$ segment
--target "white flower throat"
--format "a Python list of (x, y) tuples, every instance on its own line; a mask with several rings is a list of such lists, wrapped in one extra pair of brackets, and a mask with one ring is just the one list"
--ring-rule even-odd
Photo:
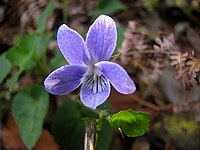
[(82, 79), (82, 83), (84, 87), (85, 85), (86, 89), (87, 87), (89, 91), (90, 89), (93, 94), (94, 94), (103, 92), (105, 88), (105, 86), (108, 82), (108, 81), (104, 76), (100, 70), (95, 66), (93, 65), (92, 67), (88, 68), (88, 70)]

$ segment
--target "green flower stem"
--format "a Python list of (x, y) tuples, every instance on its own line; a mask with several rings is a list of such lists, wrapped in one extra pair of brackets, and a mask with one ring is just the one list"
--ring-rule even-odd
[(85, 133), (84, 146), (84, 150), (95, 150), (96, 134), (96, 122), (91, 120), (92, 121), (88, 121), (86, 124)]

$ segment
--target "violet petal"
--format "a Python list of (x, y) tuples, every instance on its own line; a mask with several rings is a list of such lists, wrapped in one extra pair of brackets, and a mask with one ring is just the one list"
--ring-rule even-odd
[(62, 67), (61, 67), (57, 69), (50, 74), (49, 75), (45, 80), (44, 82), (45, 88), (49, 93), (56, 95), (64, 95), (69, 93), (78, 87), (81, 83), (81, 79), (86, 71), (86, 68), (82, 66), (76, 65), (67, 65)]
[(92, 58), (95, 63), (100, 61), (109, 60), (116, 46), (117, 36), (117, 32), (115, 23), (113, 19), (108, 16), (104, 15), (100, 15), (90, 27), (86, 38), (86, 42), (87, 48)]
[(136, 87), (134, 83), (127, 73), (122, 67), (115, 63), (106, 61), (103, 61), (96, 64), (94, 65), (98, 67), (103, 74), (111, 83), (115, 89), (119, 92), (123, 94), (129, 94), (133, 93), (136, 89)]
[(102, 77), (97, 77), (95, 80), (91, 81), (90, 82), (91, 78), (92, 77), (88, 77), (86, 81), (84, 82), (83, 83), (81, 87), (80, 96), (82, 103), (86, 106), (93, 109), (97, 109), (95, 108), (100, 105), (106, 101), (110, 94), (110, 84), (108, 80), (104, 77), (100, 76)]
[(85, 43), (82, 37), (74, 30), (68, 27), (68, 26), (64, 24), (60, 26), (57, 33), (57, 39), (58, 45), (62, 53), (65, 58), (69, 63), (70, 64), (87, 64), (90, 62), (90, 58), (89, 53), (86, 48)]

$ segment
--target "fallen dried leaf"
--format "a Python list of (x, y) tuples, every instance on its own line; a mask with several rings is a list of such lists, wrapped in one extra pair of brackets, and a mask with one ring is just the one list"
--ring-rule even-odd
[(36, 144), (36, 147), (35, 145), (34, 150), (45, 150), (43, 149), (50, 150), (58, 150), (59, 148), (59, 147), (52, 135), (51, 135), (49, 131), (44, 129), (41, 135), (41, 136)]
[(26, 148), (22, 141), (20, 137), (18, 128), (13, 116), (11, 115), (13, 114), (9, 113), (6, 123), (6, 125), (3, 129), (2, 138), (4, 146), (5, 145), (14, 150), (18, 150), (18, 149), (22, 150), (26, 150)]

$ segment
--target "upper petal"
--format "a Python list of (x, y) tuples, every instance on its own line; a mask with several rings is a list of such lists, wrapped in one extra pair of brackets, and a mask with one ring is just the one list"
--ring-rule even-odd
[(117, 36), (117, 32), (115, 23), (113, 19), (108, 16), (104, 15), (100, 15), (94, 22), (90, 27), (88, 33), (86, 37), (86, 45), (88, 50), (91, 55), (92, 58), (95, 63), (101, 61), (105, 60), (109, 60), (116, 46)]
[(70, 64), (88, 64), (90, 59), (89, 53), (86, 48), (85, 43), (82, 37), (74, 30), (68, 27), (68, 26), (64, 24), (60, 26), (57, 33), (57, 39), (58, 45), (62, 53), (65, 58), (69, 63)]
[(110, 94), (110, 84), (108, 80), (105, 77), (101, 76), (97, 76), (95, 80), (93, 77), (95, 77), (92, 75), (91, 77), (90, 75), (84, 79), (81, 89), (80, 94), (81, 102), (86, 106), (93, 109), (97, 109), (95, 108), (100, 105), (106, 101)]
[(129, 94), (133, 93), (136, 89), (136, 87), (134, 83), (127, 73), (122, 67), (115, 63), (106, 61), (103, 61), (96, 64), (94, 65), (98, 67), (103, 74), (111, 83), (115, 89), (119, 92), (123, 94)]
[(64, 95), (69, 93), (78, 87), (81, 83), (81, 79), (86, 71), (86, 68), (82, 66), (74, 65), (68, 65), (61, 67), (57, 69), (50, 74), (48, 76), (45, 80), (44, 83), (45, 88), (48, 92), (53, 94), (56, 95)]

